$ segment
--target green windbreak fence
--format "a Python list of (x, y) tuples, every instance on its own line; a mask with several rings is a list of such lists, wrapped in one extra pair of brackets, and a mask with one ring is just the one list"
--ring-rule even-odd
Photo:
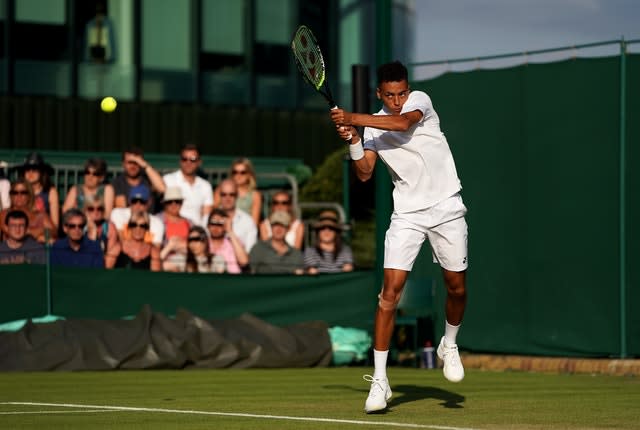
[(325, 321), (331, 326), (343, 326), (370, 329), (374, 309), (377, 301), (373, 273), (364, 271), (332, 275), (310, 276), (192, 274), (118, 270), (79, 269), (54, 267), (48, 272), (46, 266), (32, 265), (5, 265), (0, 267), (3, 297), (0, 303), (0, 323), (51, 314), (67, 318), (94, 319), (116, 319), (137, 314), (144, 304), (148, 304), (155, 311), (173, 316), (180, 307), (206, 319), (220, 319), (235, 318), (246, 311), (277, 326), (315, 320)]
[[(413, 83), (412, 88), (424, 90), (430, 95), (456, 160), (468, 211), (470, 266), (468, 274), (469, 303), (459, 341), (462, 346), (475, 351), (582, 356), (640, 356), (640, 237), (637, 222), (640, 218), (640, 55), (626, 55), (626, 85), (621, 85), (621, 58), (574, 59), (550, 64), (530, 64), (506, 69), (448, 74), (432, 80)], [(420, 255), (413, 276), (437, 275), (438, 267), (432, 264), (430, 252)], [(439, 288), (437, 300), (441, 307), (445, 289)], [(621, 88), (627, 101), (621, 107)], [(621, 113), (626, 113), (626, 121), (621, 122)], [(624, 142), (619, 132), (624, 125)]]

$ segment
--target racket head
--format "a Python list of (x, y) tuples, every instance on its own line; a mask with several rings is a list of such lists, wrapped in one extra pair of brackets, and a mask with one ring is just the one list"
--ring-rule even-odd
[(331, 106), (335, 106), (331, 93), (326, 83), (326, 71), (324, 59), (316, 38), (311, 30), (306, 25), (300, 25), (292, 38), (291, 47), (296, 64), (306, 82), (312, 86), (325, 97)]

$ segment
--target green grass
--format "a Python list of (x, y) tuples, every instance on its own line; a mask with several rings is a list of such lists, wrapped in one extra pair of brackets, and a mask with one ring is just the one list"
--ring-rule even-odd
[[(635, 377), (536, 374), (516, 372), (496, 373), (469, 370), (463, 383), (455, 384), (447, 382), (438, 370), (391, 368), (389, 374), (394, 395), (385, 414), (367, 415), (361, 411), (369, 388), (361, 378), (367, 368), (329, 368), (324, 369), (137, 371), (18, 373), (0, 373), (0, 427), (4, 429), (174, 429), (381, 429), (402, 427), (382, 424), (403, 423), (425, 428), (521, 429), (637, 429), (640, 425), (640, 380)], [(199, 411), (203, 414), (163, 411), (132, 411), (88, 410), (58, 406), (5, 404), (5, 402), (25, 402), (90, 405)], [(215, 415), (211, 412), (347, 420), (354, 422), (288, 420), (281, 418)]]

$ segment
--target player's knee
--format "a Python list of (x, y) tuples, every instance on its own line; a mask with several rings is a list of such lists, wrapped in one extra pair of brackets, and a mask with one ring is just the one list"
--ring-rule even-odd
[(466, 296), (466, 290), (464, 282), (453, 282), (447, 284), (447, 292), (449, 296), (450, 297), (457, 298), (461, 298)]
[(383, 291), (378, 294), (379, 300), (378, 305), (382, 310), (389, 311), (394, 311), (397, 307), (401, 297), (401, 293), (393, 291), (387, 292)]

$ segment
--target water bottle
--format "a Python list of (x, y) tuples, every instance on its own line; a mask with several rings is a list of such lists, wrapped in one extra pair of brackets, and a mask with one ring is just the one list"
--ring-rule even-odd
[(424, 346), (422, 351), (421, 368), (431, 369), (435, 368), (435, 351), (432, 345), (431, 341), (427, 341)]

